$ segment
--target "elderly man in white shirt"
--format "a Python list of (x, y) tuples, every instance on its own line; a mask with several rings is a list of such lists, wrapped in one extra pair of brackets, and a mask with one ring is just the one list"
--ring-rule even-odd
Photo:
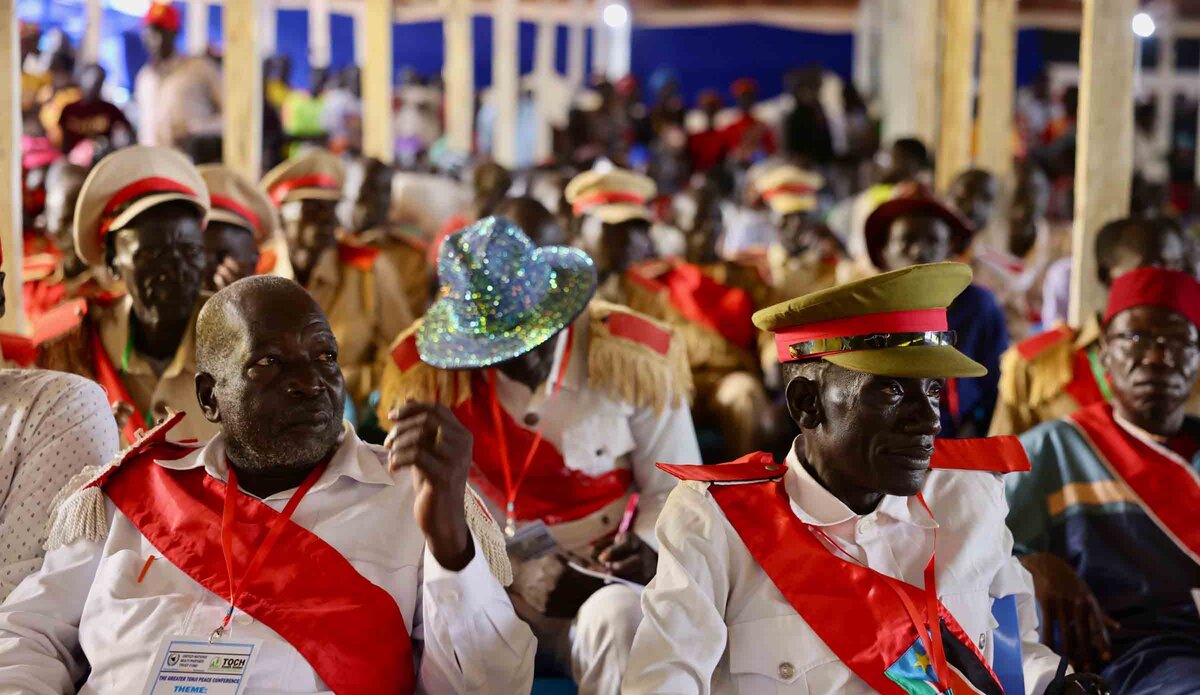
[[(1003, 523), (1007, 512), (1000, 474), (1029, 464), (1013, 439), (941, 441), (935, 453), (943, 379), (978, 375), (984, 369), (954, 349), (944, 309), (971, 280), (967, 266), (946, 263), (913, 267), (801, 297), (757, 313), (758, 327), (773, 333), (785, 373), (788, 409), (802, 432), (784, 466), (765, 454), (751, 454), (736, 462), (714, 466), (660, 466), (683, 480), (665, 505), (657, 529), (660, 545), (659, 570), (643, 597), (644, 620), (637, 633), (622, 691), (625, 695), (739, 693), (961, 693), (1048, 692), (1060, 660), (1039, 642), (1031, 579), (1011, 554), (1012, 537)], [(1024, 654), (1000, 683), (994, 641), (993, 602), (1012, 595)]]
[(205, 417), (221, 426), (221, 434), (205, 445), (170, 442), (166, 435), (182, 415), (173, 416), (141, 440), (114, 468), (82, 474), (55, 513), (45, 566), (22, 583), (0, 609), (0, 692), (71, 693), (86, 673), (80, 693), (182, 692), (293, 693), (516, 693), (530, 690), (535, 643), (528, 627), (517, 618), (497, 576), (508, 574), (498, 530), (466, 488), (471, 437), (446, 409), (414, 405), (399, 415), (387, 449), (365, 444), (341, 418), (346, 389), (337, 362), (337, 346), (325, 316), (301, 287), (286, 279), (252, 276), (213, 295), (198, 319), (197, 394)]

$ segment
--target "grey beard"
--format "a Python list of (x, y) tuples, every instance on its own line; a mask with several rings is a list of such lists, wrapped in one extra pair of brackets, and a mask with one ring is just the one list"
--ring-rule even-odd
[(225, 417), (223, 430), (226, 436), (226, 449), (230, 456), (242, 467), (260, 471), (310, 468), (331, 454), (339, 444), (343, 430), (340, 421), (335, 421), (335, 426), (331, 426), (329, 436), (309, 443), (290, 441), (284, 438), (263, 433), (261, 427), (242, 422), (237, 416), (230, 418), (228, 412)]

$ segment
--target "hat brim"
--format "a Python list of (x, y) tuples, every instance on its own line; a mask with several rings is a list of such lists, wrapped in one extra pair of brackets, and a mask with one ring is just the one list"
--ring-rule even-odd
[(422, 361), (436, 368), (449, 369), (474, 369), (490, 367), (529, 352), (552, 338), (577, 318), (587, 306), (595, 292), (597, 282), (593, 262), (582, 250), (564, 247), (544, 247), (540, 250), (554, 272), (554, 284), (536, 310), (536, 319), (500, 333), (473, 332), (458, 325), (453, 315), (451, 302), (441, 298), (431, 306), (417, 332), (417, 347)]
[(208, 218), (209, 222), (221, 222), (245, 229), (255, 237), (257, 243), (263, 242), (258, 237), (258, 233), (245, 218), (235, 213), (222, 209), (213, 207), (210, 211)]
[(808, 212), (817, 208), (817, 201), (815, 195), (807, 195), (803, 196), (797, 195), (782, 194), (771, 197), (768, 201), (768, 205), (775, 214), (782, 216), (799, 212)]
[(279, 204), (281, 205), (289, 202), (307, 200), (339, 201), (342, 197), (341, 192), (325, 188), (312, 187), (310, 188), (298, 188), (287, 192)]
[(904, 216), (928, 216), (940, 219), (950, 227), (952, 253), (957, 256), (966, 250), (974, 236), (975, 232), (964, 219), (948, 208), (936, 201), (925, 198), (899, 197), (889, 200), (878, 206), (867, 219), (864, 227), (866, 248), (872, 264), (881, 271), (894, 270), (888, 267), (883, 257), (883, 250), (888, 241), (891, 224), (898, 218)]
[(177, 192), (163, 192), (144, 196), (136, 200), (117, 216), (113, 220), (108, 229), (111, 232), (120, 230), (129, 225), (135, 217), (152, 208), (173, 201), (182, 201), (190, 203), (196, 207), (203, 215), (206, 209), (205, 205), (193, 195)]
[(987, 375), (987, 369), (952, 346), (929, 346), (901, 347), (854, 351), (825, 356), (826, 361), (847, 369), (874, 375), (903, 378), (958, 378), (981, 377)]
[(649, 209), (644, 206), (624, 203), (617, 203), (598, 206), (592, 209), (588, 210), (586, 214), (596, 217), (606, 224), (619, 224), (632, 220), (638, 220), (651, 221), (651, 215)]

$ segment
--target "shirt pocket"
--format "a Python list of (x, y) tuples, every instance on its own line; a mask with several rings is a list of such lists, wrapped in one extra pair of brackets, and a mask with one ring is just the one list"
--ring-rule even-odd
[(838, 659), (798, 614), (754, 620), (733, 625), (729, 629), (729, 659), (731, 679), (739, 695), (803, 695), (811, 692), (815, 695), (825, 695), (829, 690), (809, 687), (814, 676), (819, 681), (823, 667), (838, 664)]
[(992, 653), (993, 631), (999, 626), (991, 611), (993, 599), (985, 588), (976, 590), (960, 592), (941, 596), (942, 602), (959, 623), (966, 635), (991, 663)]
[(617, 460), (634, 449), (635, 443), (626, 416), (617, 410), (605, 407), (587, 411), (562, 431), (562, 451), (566, 467), (593, 477), (603, 475), (615, 469)]

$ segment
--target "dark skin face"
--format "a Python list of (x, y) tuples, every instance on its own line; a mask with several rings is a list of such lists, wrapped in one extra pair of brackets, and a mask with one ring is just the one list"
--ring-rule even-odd
[(632, 220), (614, 225), (604, 224), (596, 260), (597, 267), (601, 275), (622, 274), (635, 264), (652, 258), (654, 254), (653, 245), (649, 235), (649, 223), (643, 220)]
[(288, 245), (291, 261), (295, 270), (297, 279), (302, 284), (307, 284), (312, 270), (321, 254), (325, 251), (336, 246), (336, 201), (306, 199), (285, 204), (282, 214), (284, 236)]
[(951, 256), (951, 228), (943, 221), (937, 218), (924, 216), (918, 217), (905, 216), (895, 219), (890, 228), (889, 239), (882, 251), (883, 259), (888, 269), (898, 269), (914, 265), (944, 261)]
[(347, 168), (342, 200), (340, 204), (339, 214), (343, 226), (354, 232), (363, 232), (379, 227), (386, 226), (392, 202), (391, 170), (379, 160), (372, 158), (362, 158), (354, 161)]
[(803, 450), (797, 452), (806, 467), (822, 485), (857, 514), (866, 514), (873, 510), (884, 495), (911, 496), (921, 491), (928, 474), (934, 438), (940, 431), (939, 404), (944, 384), (940, 378), (895, 378), (864, 374), (830, 364), (822, 367), (815, 379), (797, 375), (787, 384), (786, 396), (789, 413), (801, 430)]
[(112, 237), (111, 271), (125, 283), (132, 302), (134, 346), (144, 355), (162, 360), (172, 358), (186, 330), (201, 290), (205, 263), (204, 242), (200, 216), (193, 208), (162, 204), (143, 213)]
[(1164, 436), (1172, 436), (1178, 433), (1183, 424), (1186, 402), (1195, 384), (1200, 363), (1200, 334), (1195, 326), (1179, 313), (1162, 307), (1138, 306), (1119, 313), (1106, 325), (1101, 342), (1101, 359), (1112, 385), (1114, 410), (1121, 417), (1151, 433)]
[(152, 63), (157, 63), (169, 58), (174, 54), (176, 34), (154, 26), (148, 26), (143, 31), (142, 36), (143, 42)]
[(786, 215), (782, 218), (779, 231), (780, 243), (790, 256), (798, 256), (816, 248), (821, 241), (829, 236), (829, 230), (817, 219), (804, 212), (799, 212)]
[(82, 95), (82, 99), (86, 102), (95, 102), (100, 100), (102, 90), (105, 79), (105, 74), (103, 69), (95, 65), (91, 65), (84, 69), (80, 77), (79, 82)]
[(322, 311), (303, 289), (295, 284), (287, 291), (243, 292), (223, 305), (210, 308), (223, 312), (225, 328), (215, 333), (225, 346), (219, 357), (202, 366), (196, 377), (197, 396), (206, 420), (219, 424), (227, 438), (227, 456), (238, 472), (240, 485), (253, 494), (264, 497), (297, 486), (312, 469), (335, 449), (342, 431), (345, 385), (337, 358), (337, 343)]
[(525, 385), (533, 390), (545, 382), (553, 365), (553, 360), (557, 339), (557, 335), (524, 354), (501, 363), (497, 365), (497, 369), (506, 376)]
[(977, 230), (986, 228), (992, 214), (998, 193), (996, 179), (990, 175), (982, 172), (970, 172), (959, 177), (952, 183), (949, 193), (952, 202), (956, 209), (965, 216)]
[(68, 276), (75, 276), (87, 268), (76, 255), (73, 236), (73, 222), (75, 205), (86, 174), (82, 168), (70, 164), (60, 165), (56, 163), (49, 172), (46, 183), (45, 219), (46, 231), (52, 242), (63, 255), (63, 267)]
[(504, 198), (512, 184), (512, 176), (506, 169), (495, 163), (488, 162), (480, 165), (473, 176), (473, 185), (475, 206), (477, 214), (480, 218), (493, 214), (494, 210)]
[(204, 274), (206, 290), (215, 291), (243, 277), (247, 277), (253, 274), (258, 263), (260, 253), (251, 231), (244, 227), (214, 220), (209, 222), (204, 235), (206, 262)]

